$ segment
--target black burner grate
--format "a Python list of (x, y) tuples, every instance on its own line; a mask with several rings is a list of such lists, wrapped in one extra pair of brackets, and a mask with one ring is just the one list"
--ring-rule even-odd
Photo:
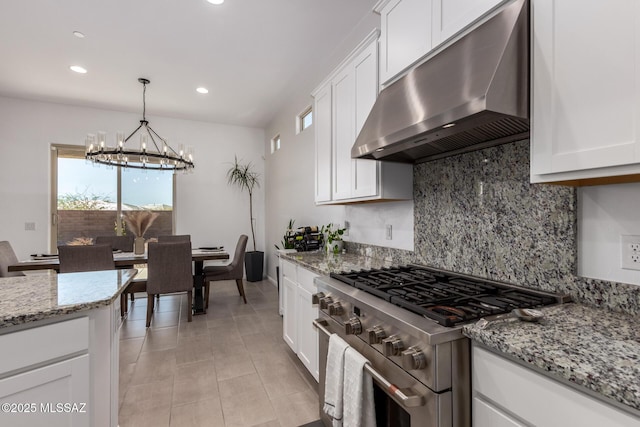
[(515, 308), (527, 308), (538, 307), (555, 303), (555, 298), (514, 286), (465, 277), (417, 266), (402, 266), (393, 268), (366, 270), (355, 272), (331, 273), (331, 277), (433, 320), (445, 326), (452, 326), (478, 319), (485, 316), (509, 312)]

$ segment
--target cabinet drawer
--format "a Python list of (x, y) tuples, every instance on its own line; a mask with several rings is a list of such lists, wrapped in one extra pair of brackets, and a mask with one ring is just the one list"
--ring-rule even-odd
[(89, 351), (89, 321), (87, 317), (75, 319), (11, 333), (0, 335), (0, 346), (3, 350), (0, 365), (0, 378), (8, 373), (72, 354)]
[(282, 260), (282, 276), (284, 277), (288, 277), (292, 282), (296, 283), (297, 281), (297, 269), (296, 265), (291, 262)]
[(477, 398), (492, 402), (500, 411), (526, 421), (526, 425), (549, 426), (579, 426), (583, 427), (618, 426), (623, 427), (639, 426), (640, 419), (613, 406), (527, 368), (474, 345), (473, 352), (473, 386), (474, 404)]
[(313, 294), (317, 292), (317, 287), (314, 282), (314, 278), (318, 276), (317, 274), (311, 271), (301, 267), (299, 267), (297, 271), (298, 277), (298, 285), (302, 288), (308, 293)]

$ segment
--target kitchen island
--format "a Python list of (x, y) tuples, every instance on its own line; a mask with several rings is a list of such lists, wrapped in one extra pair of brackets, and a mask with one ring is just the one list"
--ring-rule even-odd
[(59, 274), (52, 272), (0, 279), (0, 346), (3, 350), (0, 356), (0, 425), (25, 426), (41, 425), (56, 426), (118, 426), (118, 369), (120, 320), (118, 297), (136, 274), (136, 269)]

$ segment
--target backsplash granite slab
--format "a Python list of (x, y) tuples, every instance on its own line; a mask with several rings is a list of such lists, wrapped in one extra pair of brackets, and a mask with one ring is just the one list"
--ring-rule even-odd
[(516, 142), (414, 166), (415, 258), (420, 262), (441, 268), (550, 291), (565, 289), (566, 281), (576, 273), (577, 212), (576, 193), (574, 188), (529, 183), (529, 141)]
[(346, 251), (391, 261), (396, 264), (417, 263), (548, 291), (569, 293), (577, 301), (635, 315), (640, 314), (640, 286), (577, 277), (577, 191), (571, 187), (529, 183), (529, 141), (525, 140), (421, 164), (414, 166), (414, 230), (415, 252), (346, 242)]

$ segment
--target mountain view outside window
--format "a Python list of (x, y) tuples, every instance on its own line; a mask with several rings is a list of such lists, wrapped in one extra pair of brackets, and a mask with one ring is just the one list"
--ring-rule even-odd
[[(123, 217), (127, 212), (139, 210), (155, 211), (160, 214), (144, 237), (148, 239), (166, 234), (172, 234), (173, 226), (173, 173), (166, 171), (127, 169), (118, 172), (118, 168), (92, 164), (84, 159), (84, 150), (80, 155), (70, 156), (63, 151), (58, 153), (57, 164), (57, 230), (56, 235), (57, 245), (72, 244), (91, 244), (97, 236), (128, 234), (132, 232), (126, 228)], [(120, 173), (120, 186), (117, 180)]]

